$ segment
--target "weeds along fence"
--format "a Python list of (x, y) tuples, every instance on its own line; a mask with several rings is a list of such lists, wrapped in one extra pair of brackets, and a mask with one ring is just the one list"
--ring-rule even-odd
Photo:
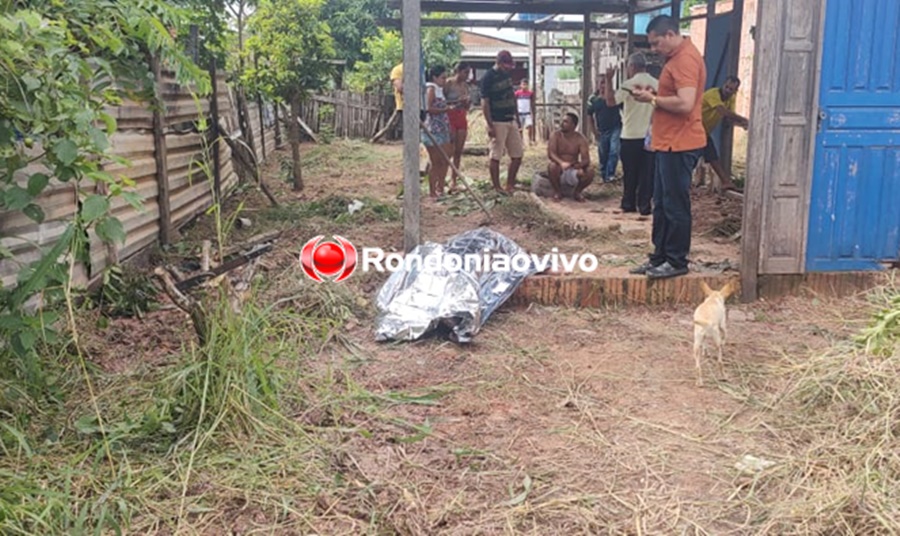
[[(176, 231), (212, 205), (214, 187), (225, 196), (237, 185), (238, 179), (229, 147), (224, 141), (213, 138), (210, 130), (201, 133), (196, 126), (200, 113), (211, 126), (218, 117), (226, 130), (219, 135), (237, 135), (240, 131), (235, 97), (225, 81), (224, 73), (217, 75), (215, 87), (215, 108), (213, 97), (196, 98), (188, 89), (175, 82), (174, 73), (162, 71), (159, 76), (161, 96), (165, 110), (154, 112), (148, 104), (129, 101), (106, 111), (117, 119), (117, 131), (111, 138), (110, 152), (129, 161), (128, 166), (111, 161), (104, 163), (104, 169), (116, 176), (126, 177), (135, 183), (134, 190), (142, 202), (142, 210), (137, 210), (118, 195), (112, 199), (112, 212), (123, 224), (126, 234), (125, 244), (106, 245), (91, 231), (89, 238), (89, 263), (77, 265), (75, 284), (85, 284), (98, 277), (106, 266), (126, 259), (159, 240), (164, 243), (171, 242)], [(53, 179), (37, 202), (46, 217), (39, 225), (19, 211), (0, 211), (0, 244), (12, 252), (12, 258), (0, 258), (0, 282), (4, 288), (15, 286), (18, 273), (52, 247), (62, 234), (78, 209), (78, 197), (73, 183)], [(257, 160), (261, 162), (275, 152), (275, 111), (272, 105), (258, 101), (248, 103), (248, 118)], [(44, 170), (33, 164), (17, 176), (24, 188), (29, 175)], [(33, 152), (39, 155), (42, 150), (37, 143)], [(214, 177), (210, 182), (207, 171)]]
[(329, 93), (313, 96), (301, 106), (301, 118), (314, 133), (349, 138), (370, 138), (387, 122), (393, 110), (393, 100), (389, 102), (390, 106), (385, 107), (387, 101), (384, 95), (356, 93), (344, 90), (337, 90)]

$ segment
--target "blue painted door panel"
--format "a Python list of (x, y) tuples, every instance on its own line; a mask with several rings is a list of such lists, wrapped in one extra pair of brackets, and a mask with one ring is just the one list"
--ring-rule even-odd
[(817, 135), (811, 199), (806, 268), (811, 271), (872, 270), (882, 268), (882, 262), (900, 259), (900, 0), (827, 0), (819, 98), (820, 118)]

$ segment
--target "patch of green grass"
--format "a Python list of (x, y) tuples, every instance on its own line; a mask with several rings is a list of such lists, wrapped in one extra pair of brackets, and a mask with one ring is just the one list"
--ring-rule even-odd
[[(339, 195), (331, 195), (324, 198), (296, 204), (269, 207), (259, 213), (262, 220), (274, 223), (280, 222), (293, 224), (309, 222), (315, 219), (325, 220), (339, 224), (351, 224), (355, 225), (382, 222), (392, 222), (399, 221), (400, 214), (397, 208), (370, 197), (352, 198)], [(349, 208), (354, 203), (355, 199), (362, 202), (363, 206), (351, 214)]]
[(355, 165), (376, 163), (382, 159), (381, 155), (375, 151), (372, 145), (361, 140), (339, 139), (334, 139), (331, 143), (315, 146), (303, 154), (302, 161), (305, 170), (312, 172), (321, 171), (329, 171), (346, 168)]
[[(319, 352), (352, 313), (352, 296), (346, 291), (330, 290), (319, 284), (298, 296), (277, 300), (265, 308), (253, 304), (264, 300), (248, 300), (238, 314), (225, 299), (210, 305), (208, 341), (204, 347), (189, 343), (183, 355), (170, 366), (114, 375), (92, 371), (96, 395), (92, 399), (77, 376), (59, 370), (58, 405), (49, 407), (6, 373), (0, 383), (4, 401), (0, 406), (0, 534), (174, 533), (188, 526), (196, 530), (248, 506), (274, 527), (288, 519), (299, 523), (315, 503), (316, 491), (334, 484), (329, 451), (334, 447), (325, 439), (309, 434), (300, 423), (288, 417), (313, 403), (295, 388), (306, 360)], [(348, 405), (341, 395), (332, 395), (335, 405)], [(308, 381), (330, 387), (334, 385), (312, 378)], [(95, 403), (103, 420), (98, 422)], [(9, 395), (18, 402), (5, 403)]]
[(869, 326), (865, 328), (856, 340), (868, 351), (880, 354), (889, 354), (897, 349), (900, 339), (900, 291), (893, 289), (892, 293), (882, 291), (880, 296), (882, 304), (879, 310), (874, 314)]

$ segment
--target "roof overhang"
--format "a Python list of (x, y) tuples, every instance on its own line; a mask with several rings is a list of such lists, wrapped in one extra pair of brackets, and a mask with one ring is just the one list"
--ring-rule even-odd
[[(468, 13), (520, 13), (553, 15), (554, 14), (615, 13), (628, 13), (631, 6), (630, 0), (421, 0), (421, 12)], [(639, 10), (665, 5), (670, 2), (660, 0), (638, 0), (634, 5), (634, 9)], [(400, 8), (401, 0), (391, 0), (390, 5), (395, 8)]]
[[(502, 24), (503, 28), (546, 31), (582, 31), (584, 27), (583, 22), (565, 21), (551, 21), (539, 24), (534, 21), (511, 20)], [(421, 27), (445, 27), (468, 28), (498, 28), (502, 21), (492, 20), (448, 19), (421, 19), (420, 23)], [(590, 28), (594, 30), (604, 30), (615, 29), (622, 30), (627, 29), (627, 21), (614, 21), (616, 22), (591, 23)], [(377, 24), (382, 27), (400, 29), (402, 25), (401, 19), (380, 19)]]

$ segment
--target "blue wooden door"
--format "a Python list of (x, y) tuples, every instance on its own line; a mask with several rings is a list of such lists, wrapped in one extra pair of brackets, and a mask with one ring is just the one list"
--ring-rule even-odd
[(806, 262), (807, 271), (873, 270), (881, 268), (882, 263), (900, 259), (900, 0), (827, 0), (819, 98), (819, 118), (811, 196)]

